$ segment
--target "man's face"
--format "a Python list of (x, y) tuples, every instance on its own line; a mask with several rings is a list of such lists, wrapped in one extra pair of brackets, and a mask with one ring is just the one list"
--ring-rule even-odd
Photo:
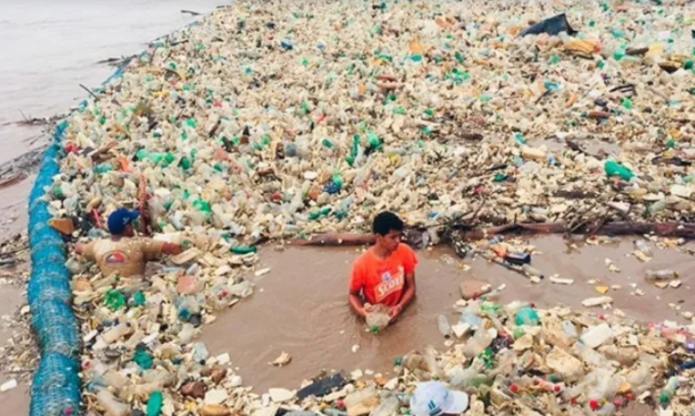
[(385, 235), (377, 234), (377, 243), (390, 252), (395, 250), (398, 246), (401, 241), (402, 231), (391, 230)]

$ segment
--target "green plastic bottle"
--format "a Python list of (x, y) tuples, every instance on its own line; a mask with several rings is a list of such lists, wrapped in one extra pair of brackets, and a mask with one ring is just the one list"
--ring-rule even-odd
[(518, 310), (515, 315), (515, 323), (518, 325), (523, 325), (536, 326), (540, 324), (540, 320), (538, 315), (536, 311), (531, 307), (523, 307)]
[(256, 247), (254, 246), (237, 245), (231, 247), (230, 251), (235, 254), (242, 254), (255, 253), (256, 251)]
[(125, 304), (125, 299), (123, 294), (119, 291), (114, 289), (109, 289), (111, 290), (107, 291), (104, 297), (104, 305), (115, 311), (121, 309)]
[(137, 348), (133, 356), (133, 361), (139, 365), (142, 369), (147, 370), (152, 368), (153, 364), (153, 360), (152, 356), (146, 349), (142, 348)]
[(108, 163), (103, 163), (94, 167), (93, 171), (96, 173), (101, 174), (109, 172), (112, 170), (112, 166)]
[(190, 168), (192, 164), (191, 160), (187, 157), (185, 156), (180, 160), (179, 165), (182, 169), (186, 170), (190, 169)]
[(138, 291), (134, 294), (133, 299), (133, 305), (136, 307), (144, 306), (145, 304), (146, 299), (144, 294), (142, 291)]
[(370, 131), (367, 135), (369, 147), (375, 148), (376, 149), (380, 149), (381, 145), (381, 141), (377, 135), (371, 132)]
[(316, 220), (330, 213), (332, 209), (330, 206), (326, 206), (322, 208), (309, 214), (308, 218), (311, 220)]
[(632, 179), (634, 175), (631, 170), (618, 163), (613, 160), (607, 160), (604, 165), (605, 174), (609, 177), (618, 176), (622, 179), (628, 181)]
[(163, 403), (163, 396), (161, 391), (155, 389), (150, 395), (147, 402), (146, 413), (147, 416), (159, 416), (161, 412)]

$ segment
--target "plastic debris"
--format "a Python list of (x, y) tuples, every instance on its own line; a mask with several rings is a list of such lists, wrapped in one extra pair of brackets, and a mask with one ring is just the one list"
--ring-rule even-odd
[(271, 365), (279, 367), (285, 366), (285, 365), (289, 364), (292, 358), (291, 357), (287, 352), (282, 352), (279, 357), (274, 360), (271, 364)]
[(12, 379), (5, 382), (0, 385), (0, 392), (5, 392), (13, 389), (17, 387), (18, 385), (17, 381), (14, 379)]
[(567, 19), (566, 15), (563, 13), (544, 20), (522, 31), (518, 36), (537, 35), (543, 33), (550, 35), (557, 35), (564, 32), (568, 35), (572, 35), (576, 33), (576, 31), (572, 29)]

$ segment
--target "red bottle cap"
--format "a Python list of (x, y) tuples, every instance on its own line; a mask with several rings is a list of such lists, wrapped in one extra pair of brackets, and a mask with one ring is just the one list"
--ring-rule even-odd
[(518, 385), (514, 384), (511, 384), (510, 387), (510, 391), (513, 393), (517, 393), (519, 388), (518, 389)]
[(561, 390), (561, 386), (559, 385), (555, 385), (554, 388), (553, 388), (556, 393), (559, 393)]
[(596, 410), (599, 408), (599, 404), (598, 400), (594, 399), (592, 399), (588, 401), (590, 408), (595, 411)]

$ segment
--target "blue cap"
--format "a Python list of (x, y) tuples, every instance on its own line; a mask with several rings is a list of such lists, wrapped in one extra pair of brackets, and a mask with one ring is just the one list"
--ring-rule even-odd
[(135, 219), (139, 217), (139, 212), (134, 210), (129, 210), (125, 208), (118, 208), (110, 214), (107, 223), (109, 231), (112, 235), (121, 235), (124, 231), (127, 226), (132, 223)]

